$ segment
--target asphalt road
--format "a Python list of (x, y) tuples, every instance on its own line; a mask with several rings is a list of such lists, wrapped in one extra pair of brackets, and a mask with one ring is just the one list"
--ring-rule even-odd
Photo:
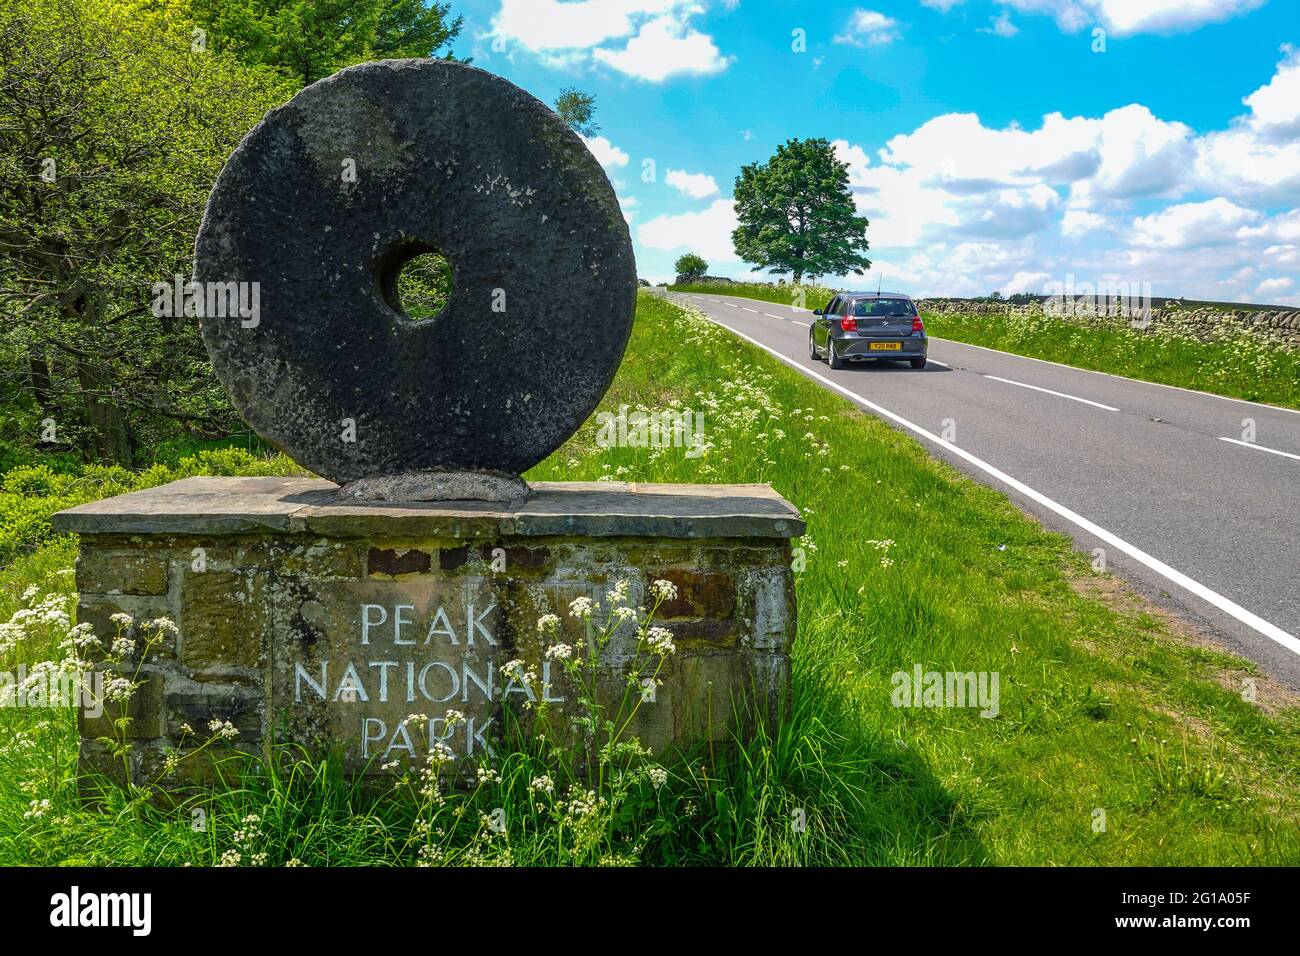
[[(1108, 569), (1134, 583), (1142, 592), (1297, 690), (1300, 685), (1300, 412), (1083, 370), (931, 337), (928, 368), (918, 371), (896, 363), (853, 365), (839, 372), (807, 357), (809, 311), (737, 297), (681, 294), (713, 320), (919, 439), (933, 452), (981, 482), (998, 488), (1049, 527), (1070, 534), (1082, 550), (1104, 549)], [(1243, 419), (1254, 419), (1254, 443), (1243, 444)]]

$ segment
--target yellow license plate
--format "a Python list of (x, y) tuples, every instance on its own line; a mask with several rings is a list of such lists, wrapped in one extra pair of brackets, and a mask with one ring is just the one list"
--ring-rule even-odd
[(869, 345), (870, 350), (885, 350), (894, 351), (901, 350), (901, 343), (893, 342), (876, 342)]

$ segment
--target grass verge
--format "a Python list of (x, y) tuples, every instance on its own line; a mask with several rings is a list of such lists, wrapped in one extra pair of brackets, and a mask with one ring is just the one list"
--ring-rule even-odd
[[(1300, 861), (1300, 709), (1244, 661), (1188, 638), (1109, 578), (1095, 575), (1066, 537), (1045, 531), (1002, 496), (929, 457), (921, 446), (710, 323), (650, 294), (641, 296), (630, 350), (601, 409), (687, 407), (703, 414), (708, 453), (688, 459), (681, 449), (600, 448), (593, 420), (528, 477), (538, 479), (772, 483), (807, 515), (806, 567), (797, 577), (799, 612), (792, 714), (730, 757), (673, 766), (662, 789), (638, 785), (598, 812), (580, 844), (572, 812), (540, 813), (528, 763), (520, 758), (434, 823), (400, 801), (372, 798), (352, 789), (328, 764), (261, 764), (245, 774), (239, 787), (208, 798), (206, 830), (194, 831), (190, 817), (110, 794), (108, 813), (83, 808), (73, 797), (75, 729), (70, 712), (0, 710), (0, 863), (217, 863), (242, 850), (252, 826), (265, 863), (358, 864), (411, 862), (717, 864), (1294, 864)], [(987, 719), (973, 709), (892, 706), (895, 673), (922, 671), (991, 672), (1000, 676), (999, 714)], [(0, 613), (12, 613), (30, 586), (70, 597), (71, 544), (57, 538), (0, 572)], [(517, 823), (506, 837), (483, 840), (478, 814), (498, 805)], [(45, 659), (51, 644), (19, 641), (0, 658), (0, 667)], [(1242, 699), (1245, 680), (1259, 682), (1257, 703)]]
[(698, 283), (668, 286), (672, 292), (707, 293), (745, 297), (785, 305), (811, 309), (824, 307), (835, 293), (832, 289), (807, 283), (800, 287), (789, 285), (781, 286), (763, 283), (737, 283), (731, 284)]

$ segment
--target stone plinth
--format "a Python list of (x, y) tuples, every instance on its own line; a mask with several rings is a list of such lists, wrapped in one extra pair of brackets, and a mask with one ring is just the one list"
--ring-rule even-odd
[[(560, 665), (547, 659), (536, 621), (547, 612), (561, 616), (564, 641), (586, 641), (585, 624), (569, 615), (570, 601), (585, 596), (608, 606), (606, 592), (625, 579), (631, 605), (652, 605), (651, 582), (673, 581), (678, 596), (662, 605), (656, 622), (672, 632), (676, 648), (629, 729), (657, 754), (728, 740), (758, 716), (771, 726), (788, 693), (795, 610), (788, 541), (805, 530), (796, 510), (767, 485), (664, 485), (537, 483), (527, 501), (369, 503), (340, 497), (334, 484), (312, 478), (194, 478), (65, 510), (54, 517), (56, 529), (81, 535), (79, 618), (108, 643), (118, 629), (111, 617), (121, 611), (138, 620), (169, 617), (179, 629), (143, 660), (129, 727), (133, 772), (140, 781), (159, 778), (168, 752), (186, 747), (182, 724), (204, 737), (209, 720), (229, 720), (240, 732), (228, 746), (256, 753), (268, 741), (298, 742), (317, 753), (337, 749), (353, 772), (383, 774), (383, 765), (420, 759), (431, 742), (443, 742), (459, 756), (482, 760), (500, 749), (512, 718), (525, 725), (539, 700), (562, 712), (574, 703)], [(600, 687), (613, 701), (627, 686), (621, 667), (635, 652), (635, 634), (620, 626), (600, 673)], [(113, 767), (97, 737), (109, 734), (108, 720), (82, 717), (82, 766)], [(168, 786), (205, 781), (207, 761), (182, 762)], [(531, 683), (503, 677), (501, 666), (516, 658), (535, 673)], [(400, 729), (412, 713), (432, 718), (422, 731)], [(465, 715), (449, 732), (440, 722), (449, 708)]]

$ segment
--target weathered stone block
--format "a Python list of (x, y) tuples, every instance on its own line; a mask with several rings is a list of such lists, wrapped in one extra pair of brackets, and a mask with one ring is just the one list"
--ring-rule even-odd
[(742, 605), (741, 615), (748, 625), (741, 643), (758, 651), (779, 652), (791, 645), (795, 635), (795, 620), (789, 610), (795, 606), (794, 582), (787, 566), (775, 568), (761, 568), (748, 571), (743, 576), (739, 591)]
[(111, 550), (91, 547), (82, 550), (76, 562), (76, 584), (80, 592), (103, 594), (164, 595), (168, 589), (167, 561), (157, 553), (135, 550)]
[(211, 720), (228, 721), (239, 733), (235, 741), (246, 744), (259, 744), (264, 738), (266, 729), (265, 694), (260, 688), (179, 680), (165, 696), (164, 703), (167, 735), (180, 746), (193, 747), (206, 741), (212, 735)]
[[(296, 575), (313, 579), (357, 579), (361, 577), (363, 567), (362, 552), (355, 542), (321, 539), (307, 543), (294, 543), (287, 547), (281, 545), (272, 556), (273, 566), (279, 574)], [(246, 565), (240, 569), (248, 570)]]
[(183, 576), (181, 588), (180, 634), (182, 662), (195, 674), (228, 675), (231, 669), (254, 668), (261, 662), (264, 648), (269, 635), (268, 576), (254, 572), (189, 572)]
[(426, 551), (414, 549), (377, 548), (372, 546), (368, 551), (367, 568), (368, 576), (384, 576), (395, 577), (407, 574), (415, 574), (428, 573), (433, 565), (431, 555)]
[[(137, 679), (140, 685), (128, 701), (122, 703), (97, 697), (93, 702), (93, 710), (79, 709), (79, 727), (82, 738), (96, 739), (104, 737), (117, 739), (119, 735), (115, 723), (124, 716), (130, 719), (124, 731), (125, 738), (135, 740), (161, 738), (166, 732), (165, 677), (161, 672), (144, 673)], [(108, 679), (121, 675), (109, 674)]]
[[(123, 595), (110, 597), (83, 593), (80, 597), (76, 613), (78, 624), (88, 624), (106, 649), (119, 634), (141, 641), (157, 638), (150, 645), (149, 654), (150, 658), (174, 658), (176, 653), (176, 639), (173, 633), (148, 627), (148, 622), (163, 618), (175, 621), (173, 607), (164, 597)], [(121, 613), (129, 615), (134, 623), (121, 628), (112, 620), (113, 616)]]
[(735, 584), (731, 574), (722, 571), (702, 572), (689, 569), (671, 568), (655, 572), (654, 576), (668, 580), (676, 586), (677, 597), (661, 604), (659, 614), (665, 618), (702, 618), (723, 619), (731, 616), (735, 608)]

